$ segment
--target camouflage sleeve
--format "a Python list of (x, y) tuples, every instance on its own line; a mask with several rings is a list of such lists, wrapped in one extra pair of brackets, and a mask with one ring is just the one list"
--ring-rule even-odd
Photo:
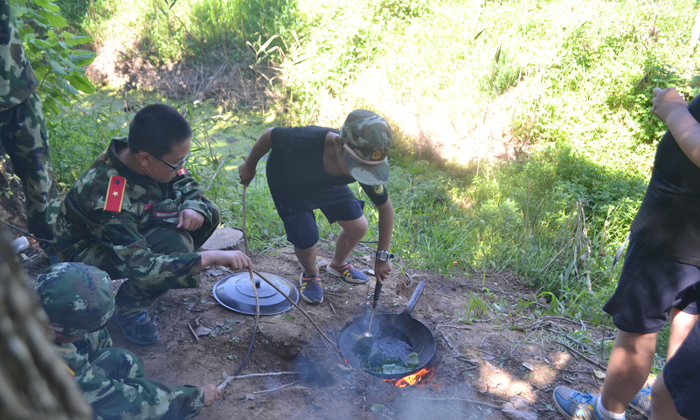
[(182, 196), (182, 203), (177, 211), (181, 211), (185, 209), (192, 209), (197, 211), (205, 217), (207, 223), (211, 224), (213, 219), (212, 214), (212, 204), (204, 195), (198, 183), (188, 175), (184, 175), (176, 178), (173, 182), (172, 188), (181, 192)]
[(30, 96), (36, 90), (38, 80), (30, 65), (23, 48), (22, 41), (15, 23), (10, 2), (6, 0), (0, 0), (0, 111), (17, 106)]
[(94, 208), (93, 215), (90, 219), (95, 222), (93, 234), (104, 247), (113, 251), (110, 256), (117, 259), (112, 261), (123, 276), (131, 278), (149, 278), (149, 280), (168, 279), (174, 276), (198, 275), (201, 271), (201, 257), (199, 253), (164, 254), (155, 253), (151, 250), (145, 237), (139, 232), (134, 214), (127, 212), (109, 212)]
[(107, 328), (103, 328), (96, 332), (86, 335), (86, 338), (90, 344), (92, 353), (98, 351), (104, 348), (109, 348), (113, 347), (113, 342)]
[(115, 380), (91, 372), (90, 377), (86, 376), (78, 382), (87, 400), (92, 406), (98, 419), (121, 419), (125, 418), (142, 419), (189, 419), (197, 416), (201, 411), (204, 405), (204, 393), (202, 388), (191, 386), (171, 386), (146, 378), (134, 378), (122, 380)]
[(97, 419), (184, 419), (192, 418), (199, 414), (204, 404), (204, 393), (202, 388), (187, 385), (183, 386), (172, 386), (143, 377), (144, 371), (143, 363), (137, 355), (125, 349), (115, 348), (105, 348), (91, 357), (91, 365), (74, 378), (82, 390), (87, 401), (92, 405)]

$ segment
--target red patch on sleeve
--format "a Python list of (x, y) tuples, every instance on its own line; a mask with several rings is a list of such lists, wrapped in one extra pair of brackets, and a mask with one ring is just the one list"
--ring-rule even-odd
[(123, 198), (126, 185), (126, 182), (124, 178), (118, 175), (110, 177), (109, 185), (105, 200), (104, 211), (120, 212), (122, 207)]

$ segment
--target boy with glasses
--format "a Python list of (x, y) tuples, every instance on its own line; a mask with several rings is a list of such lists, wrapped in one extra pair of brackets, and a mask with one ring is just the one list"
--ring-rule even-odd
[(233, 270), (252, 269), (251, 260), (241, 251), (213, 251), (195, 252), (213, 233), (220, 221), (219, 209), (204, 196), (199, 186), (187, 173), (184, 166), (190, 154), (192, 131), (188, 123), (176, 109), (166, 105), (148, 105), (136, 114), (130, 125), (128, 138), (116, 138), (91, 167), (79, 177), (63, 201), (56, 225), (56, 250), (61, 261), (82, 262), (99, 268), (115, 279), (127, 278), (116, 295), (115, 321), (129, 341), (143, 346), (158, 341), (158, 330), (147, 311), (154, 301), (169, 289), (199, 287), (201, 270), (211, 265), (221, 265)]

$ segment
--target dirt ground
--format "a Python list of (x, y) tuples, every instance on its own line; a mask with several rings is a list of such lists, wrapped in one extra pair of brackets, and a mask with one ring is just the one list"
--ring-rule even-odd
[[(547, 305), (544, 301), (536, 302), (531, 290), (513, 273), (470, 272), (450, 278), (435, 273), (410, 269), (399, 257), (394, 263), (395, 273), (385, 282), (377, 313), (400, 313), (420, 280), (427, 285), (412, 315), (432, 330), (438, 349), (428, 366), (431, 372), (415, 385), (402, 388), (350, 367), (296, 308), (276, 316), (261, 317), (255, 345), (241, 375), (289, 372), (300, 373), (237, 379), (225, 388), (221, 398), (214, 406), (204, 409), (199, 418), (216, 420), (231, 419), (492, 419), (520, 418), (560, 419), (551, 402), (551, 392), (558, 384), (599, 393), (604, 370), (594, 347), (600, 346), (601, 331), (589, 330), (591, 342), (576, 341), (577, 332), (586, 327), (585, 322), (552, 316), (536, 317), (524, 306)], [(226, 272), (217, 266), (203, 272), (200, 288), (172, 290), (157, 301), (152, 309), (159, 326), (161, 340), (153, 346), (137, 346), (126, 341), (114, 323), (107, 324), (116, 346), (126, 348), (140, 355), (145, 362), (147, 377), (171, 384), (221, 384), (223, 372), (233, 374), (246, 354), (255, 317), (238, 314), (223, 307), (213, 298), (213, 286)], [(369, 316), (371, 287), (346, 284), (322, 271), (324, 302), (316, 306), (299, 302), (325, 333), (336, 343), (344, 327), (360, 317)], [(252, 257), (256, 270), (280, 275), (296, 282), (301, 269), (289, 247)], [(35, 245), (22, 256), (30, 285), (49, 264)], [(516, 396), (522, 397), (530, 411), (530, 417), (508, 417), (501, 409), (504, 403)], [(361, 245), (353, 255), (354, 265), (369, 271), (372, 251)], [(330, 249), (319, 247), (319, 265), (329, 260), (332, 254)], [(211, 329), (209, 334), (195, 338), (190, 326), (195, 329), (199, 326)], [(401, 265), (405, 274), (397, 274)]]
[[(531, 309), (548, 305), (543, 299), (536, 300), (532, 290), (515, 273), (465, 272), (456, 266), (451, 277), (428, 271), (414, 270), (398, 255), (392, 275), (386, 280), (376, 313), (401, 313), (420, 280), (427, 284), (412, 315), (431, 330), (438, 344), (434, 357), (427, 366), (431, 372), (415, 385), (401, 388), (348, 365), (296, 307), (281, 315), (261, 317), (254, 347), (240, 375), (295, 372), (299, 374), (270, 375), (236, 379), (225, 388), (221, 398), (213, 407), (205, 408), (199, 418), (215, 420), (242, 419), (447, 419), (562, 419), (551, 403), (551, 391), (560, 384), (599, 393), (607, 357), (602, 341), (614, 339), (609, 331), (587, 328), (585, 321), (534, 314)], [(117, 347), (124, 347), (138, 354), (145, 361), (147, 377), (175, 385), (221, 384), (224, 372), (232, 374), (238, 369), (249, 345), (255, 317), (238, 314), (219, 305), (213, 296), (213, 287), (220, 278), (229, 274), (218, 266), (203, 271), (200, 288), (172, 290), (159, 299), (151, 309), (159, 325), (160, 341), (152, 346), (140, 346), (128, 343), (112, 320), (107, 326)], [(335, 344), (344, 328), (357, 319), (369, 314), (374, 282), (360, 286), (347, 284), (321, 270), (325, 296), (322, 305), (299, 304)], [(301, 267), (290, 248), (284, 248), (252, 257), (256, 270), (281, 275), (297, 285)], [(21, 188), (14, 186), (11, 199), (0, 195), (0, 219), (26, 231)], [(49, 263), (34, 240), (30, 240), (31, 247), (19, 254), (30, 286)], [(351, 255), (355, 267), (370, 272), (374, 249), (361, 243)], [(502, 409), (504, 403), (518, 396), (527, 411), (519, 417), (508, 417)], [(317, 264), (324, 267), (332, 256), (329, 239), (320, 242)], [(209, 334), (196, 337), (190, 328), (210, 328)], [(114, 280), (115, 291), (121, 280)], [(20, 232), (9, 230), (16, 238)], [(628, 416), (637, 420), (636, 412)]]

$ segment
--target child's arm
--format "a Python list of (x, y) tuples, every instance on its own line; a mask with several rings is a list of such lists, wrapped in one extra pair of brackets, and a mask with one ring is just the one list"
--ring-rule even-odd
[[(390, 251), (391, 242), (393, 230), (394, 214), (393, 206), (388, 196), (388, 192), (385, 185), (372, 185), (360, 184), (365, 193), (370, 199), (376, 207), (378, 212), (378, 232), (379, 236), (377, 250)], [(383, 261), (376, 259), (374, 269), (376, 278), (379, 283), (383, 285), (383, 280), (387, 279), (392, 269), (391, 260)]]
[(196, 230), (206, 223), (211, 225), (212, 221), (212, 212), (211, 208), (212, 204), (204, 195), (200, 185), (192, 178), (188, 174), (172, 183), (172, 188), (179, 191), (182, 195), (182, 202), (179, 206), (178, 211), (178, 223), (177, 228), (192, 231)]
[(653, 107), (651, 111), (667, 124), (668, 128), (679, 146), (686, 156), (698, 167), (700, 167), (700, 123), (693, 117), (688, 108), (688, 104), (677, 92), (674, 88), (669, 88), (662, 90), (656, 87), (653, 91), (655, 96), (652, 100)]
[[(394, 212), (390, 198), (385, 203), (377, 207), (378, 213), (378, 228), (379, 234), (377, 250), (383, 250), (390, 251), (391, 242), (393, 230)], [(387, 279), (392, 269), (391, 260), (383, 261), (376, 259), (374, 269), (376, 278), (379, 283), (383, 285), (383, 280)]]
[(242, 184), (246, 186), (251, 182), (255, 175), (257, 164), (262, 157), (271, 149), (271, 136), (272, 128), (271, 128), (264, 131), (254, 145), (247, 159), (239, 166), (238, 170), (240, 178)]
[(81, 389), (86, 400), (92, 407), (96, 415), (102, 418), (143, 418), (147, 413), (160, 412), (159, 418), (174, 418), (183, 419), (195, 417), (207, 403), (207, 396), (211, 400), (219, 397), (214, 394), (207, 395), (206, 387), (188, 386), (172, 386), (144, 377), (144, 367), (138, 356), (124, 349), (115, 348), (92, 357), (89, 363), (78, 366), (74, 371), (75, 382)]
[(201, 251), (202, 269), (209, 267), (211, 265), (217, 265), (226, 267), (234, 271), (247, 269), (252, 273), (253, 268), (252, 262), (246, 254), (240, 251)]

